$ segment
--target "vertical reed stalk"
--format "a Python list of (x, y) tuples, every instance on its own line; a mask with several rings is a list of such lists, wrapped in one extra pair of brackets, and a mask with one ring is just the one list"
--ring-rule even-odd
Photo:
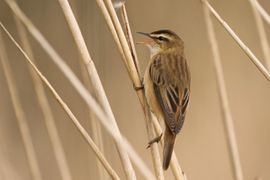
[[(38, 100), (38, 102), (41, 108), (44, 118), (49, 137), (52, 144), (53, 149), (57, 164), (60, 171), (60, 174), (63, 180), (72, 180), (72, 178), (68, 165), (59, 135), (58, 134), (57, 129), (51, 108), (50, 107), (42, 82), (37, 75), (33, 70), (29, 64), (28, 68), (30, 72), (32, 79), (34, 83), (34, 89), (36, 93)], [(15, 20), (20, 38), (22, 43), (22, 45), (26, 52), (35, 64), (36, 64), (33, 53), (31, 49), (30, 43), (27, 37), (26, 31), (25, 30), (22, 24), (16, 16), (14, 15)]]
[(6, 52), (4, 44), (4, 41), (0, 31), (0, 57), (4, 73), (6, 77), (8, 88), (10, 92), (11, 98), (14, 108), (20, 132), (22, 137), (23, 143), (26, 153), (27, 158), (29, 165), (30, 171), (33, 179), (36, 180), (42, 180), (42, 177), (40, 169), (38, 163), (38, 161), (36, 153), (34, 149), (33, 141), (31, 137), (30, 131), (23, 108), (23, 106), (20, 99), (19, 100), (19, 95), (17, 91), (16, 83), (14, 78), (12, 72)]
[[(61, 6), (65, 16), (68, 23), (78, 49), (83, 60), (87, 68), (88, 74), (94, 89), (94, 92), (105, 111), (113, 120), (114, 121), (110, 122), (114, 127), (116, 131), (120, 136), (120, 132), (115, 119), (104, 90), (98, 75), (94, 64), (92, 60), (84, 40), (77, 22), (75, 18), (71, 8), (67, 0), (58, 0)], [(124, 171), (127, 179), (130, 180), (134, 180), (136, 179), (136, 175), (129, 158), (127, 152), (126, 152), (119, 146), (117, 142), (116, 142), (118, 150)]]
[[(14, 39), (11, 35), (2, 24), (0, 21), (0, 25), (4, 30), (8, 36), (16, 46), (23, 54), (28, 64), (30, 64), (33, 69), (41, 79), (46, 86), (47, 86), (63, 109), (65, 111), (79, 131), (86, 141), (90, 146), (100, 161), (104, 166), (104, 167), (113, 179), (117, 180), (121, 180), (120, 179), (116, 173), (109, 164), (105, 158), (86, 131), (79, 122), (78, 120), (67, 105), (62, 99), (56, 91), (45, 77), (38, 69), (34, 64), (32, 61), (25, 52)], [(106, 116), (102, 113), (101, 108), (100, 110), (96, 110), (99, 111), (102, 115), (102, 119), (106, 119)], [(97, 108), (92, 108), (95, 109)]]
[(267, 38), (266, 32), (264, 27), (262, 18), (259, 13), (254, 2), (254, 0), (249, 0), (250, 2), (253, 13), (255, 20), (255, 21), (259, 36), (262, 49), (266, 66), (268, 70), (269, 72), (270, 70), (270, 47)]
[(234, 178), (236, 180), (243, 180), (243, 174), (238, 149), (235, 132), (231, 113), (229, 104), (224, 77), (221, 63), (221, 59), (215, 34), (213, 26), (211, 19), (209, 10), (206, 5), (206, 1), (204, 0), (203, 9), (209, 40), (211, 47), (213, 55), (213, 61), (214, 63), (218, 86), (218, 90), (223, 118), (224, 127), (227, 143), (229, 148), (231, 164), (232, 166)]
[(121, 7), (121, 11), (122, 19), (124, 24), (126, 35), (127, 40), (130, 48), (131, 54), (133, 58), (136, 69), (139, 72), (136, 72), (140, 75), (141, 73), (140, 72), (139, 63), (136, 51), (132, 34), (131, 29), (129, 23), (128, 17), (126, 9), (125, 2), (123, 2)]

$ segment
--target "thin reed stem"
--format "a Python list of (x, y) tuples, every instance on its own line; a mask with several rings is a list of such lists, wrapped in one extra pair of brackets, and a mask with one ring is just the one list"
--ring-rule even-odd
[[(134, 83), (135, 87), (139, 87), (143, 84), (141, 84), (141, 80), (136, 78), (137, 75), (138, 77), (138, 72), (136, 69), (136, 65), (135, 67), (134, 63), (130, 49), (124, 33), (118, 18), (115, 11), (112, 3), (111, 0), (105, 0), (108, 10), (110, 16), (107, 18), (105, 19), (112, 21), (113, 27), (114, 27), (116, 32), (122, 48), (121, 48), (124, 55), (127, 68), (128, 71), (130, 75), (130, 77)], [(137, 91), (140, 92), (141, 94), (141, 91)], [(110, 17), (112, 18), (109, 18)]]
[[(90, 125), (91, 129), (91, 133), (94, 141), (95, 141), (97, 145), (100, 149), (102, 153), (105, 153), (104, 148), (104, 143), (102, 131), (100, 124), (97, 119), (97, 118), (93, 112), (89, 107), (88, 110), (88, 121)], [(82, 74), (83, 82), (90, 93), (92, 94), (91, 91), (92, 88), (89, 79), (88, 74), (85, 67), (84, 63), (81, 61), (79, 61), (80, 66)], [(105, 172), (104, 174), (104, 169), (97, 158), (96, 157), (97, 162), (97, 166), (99, 173), (99, 178), (103, 180), (105, 180), (109, 178)], [(92, 162), (89, 163), (91, 163), (90, 166), (92, 166)]]
[[(101, 151), (101, 152), (105, 154), (104, 141), (109, 141), (111, 140), (105, 139), (103, 139), (103, 132), (101, 128), (101, 126), (97, 119), (97, 118), (90, 108), (88, 108), (87, 116), (89, 128), (90, 135), (91, 135), (94, 141)], [(81, 12), (85, 11), (88, 12), (87, 5), (90, 2), (86, 1), (80, 1), (79, 1), (74, 0), (69, 2), (72, 3), (73, 1), (74, 7), (74, 13), (78, 23), (78, 25), (81, 19), (82, 23), (82, 29), (84, 24), (88, 24), (83, 20), (89, 20), (81, 16)], [(84, 61), (81, 59), (79, 61), (78, 59), (81, 74), (82, 76), (82, 81), (85, 86), (90, 93), (93, 94), (94, 98), (98, 101), (98, 100), (92, 89), (93, 89), (88, 74)], [(97, 173), (98, 175), (97, 179), (106, 180), (111, 179), (105, 171), (102, 165), (99, 161), (97, 157), (95, 157), (98, 171)], [(92, 169), (93, 165), (93, 161), (89, 156), (89, 168)], [(86, 8), (81, 11), (78, 10), (80, 2), (81, 4), (82, 2), (82, 6)], [(80, 54), (78, 54), (79, 58), (81, 58)]]
[[(161, 160), (159, 152), (158, 145), (159, 144), (155, 143), (151, 145), (150, 148), (152, 156), (152, 160), (154, 165), (155, 175), (156, 173), (156, 178), (159, 180), (165, 180), (164, 175)], [(145, 104), (144, 107), (144, 111), (147, 129), (148, 137), (149, 141), (153, 139), (158, 136), (155, 132), (154, 129), (153, 123), (151, 117), (152, 119), (151, 113), (147, 104)]]
[(231, 164), (232, 165), (234, 178), (236, 180), (243, 180), (243, 175), (240, 158), (238, 150), (237, 142), (236, 137), (233, 121), (229, 104), (228, 99), (224, 77), (223, 71), (222, 68), (221, 59), (215, 34), (213, 26), (211, 19), (209, 10), (206, 5), (206, 1), (204, 1), (203, 7), (205, 20), (210, 44), (212, 48), (211, 48), (213, 56), (213, 61), (214, 63), (218, 86), (218, 90), (223, 118), (224, 127), (227, 143), (229, 148)]
[(2, 125), (0, 128), (0, 142), (1, 146), (0, 151), (0, 160), (1, 158), (0, 165), (0, 179), (3, 180), (18, 180), (22, 178), (23, 177), (19, 176), (18, 171), (17, 172), (13, 165), (14, 161), (11, 160), (10, 157), (8, 146), (5, 140), (6, 138), (7, 137), (3, 137), (4, 132), (6, 127)]
[(126, 149), (130, 157), (134, 163), (146, 178), (150, 180), (154, 179), (154, 177), (143, 161), (141, 159), (134, 149), (124, 137), (119, 136), (119, 133), (116, 133), (114, 128), (111, 123), (107, 123), (113, 121), (110, 117), (107, 117), (102, 109), (99, 105), (89, 93), (65, 62), (59, 55), (52, 47), (44, 37), (38, 30), (25, 15), (18, 6), (13, 0), (6, 0), (6, 2), (11, 9), (14, 14), (21, 20), (31, 34), (41, 46), (50, 57), (57, 66), (67, 78), (71, 84), (79, 94), (86, 103), (93, 111), (107, 131), (109, 132), (113, 139), (119, 143), (122, 147)]
[[(101, 152), (105, 153), (103, 137), (102, 130), (100, 125), (96, 117), (92, 111), (92, 110), (89, 109), (88, 115), (89, 113), (89, 119), (91, 127), (92, 136), (94, 140), (98, 146), (100, 148)], [(104, 170), (102, 166), (98, 160), (98, 158), (96, 158), (97, 160), (97, 165), (99, 177), (101, 180), (105, 180), (109, 178), (105, 172), (104, 174)], [(92, 166), (91, 163), (90, 166)]]
[[(100, 149), (103, 154), (104, 152), (104, 145), (103, 136), (102, 132), (101, 127), (95, 115), (92, 111), (92, 110), (88, 108), (88, 121), (90, 125), (91, 129), (91, 133), (94, 141)], [(91, 91), (92, 88), (89, 79), (87, 71), (83, 62), (81, 61), (79, 61), (81, 71), (82, 75), (83, 82), (90, 93), (92, 94)], [(103, 180), (103, 179), (106, 180), (108, 177), (106, 173), (104, 173), (104, 169), (97, 158), (96, 157), (97, 162), (97, 166), (99, 173), (99, 178)], [(91, 163), (90, 166), (92, 166), (92, 162), (89, 163)]]
[[(171, 159), (170, 168), (176, 180), (180, 180), (178, 179), (184, 180), (186, 179), (186, 175), (185, 175), (184, 171), (182, 171), (179, 163), (176, 156), (174, 151), (173, 151)], [(161, 134), (162, 132), (162, 128), (161, 128), (159, 123), (157, 119), (155, 119), (157, 118), (152, 116), (152, 119), (154, 126), (156, 134)], [(163, 147), (164, 143), (163, 141), (160, 141), (160, 146)]]
[[(22, 53), (27, 61), (27, 62), (33, 69), (37, 74), (43, 82), (49, 89), (52, 93), (61, 106), (70, 118), (75, 126), (76, 126), (81, 134), (90, 146), (99, 159), (100, 161), (104, 166), (104, 167), (113, 179), (120, 180), (120, 179), (116, 173), (109, 164), (105, 158), (86, 131), (72, 112), (68, 106), (62, 99), (59, 95), (46, 78), (39, 70), (34, 64), (27, 54), (26, 53), (19, 45), (11, 35), (6, 29), (0, 21), (0, 25), (7, 34), (8, 36), (16, 46)], [(106, 119), (106, 117), (103, 118)]]
[[(51, 108), (50, 107), (42, 82), (35, 72), (33, 70), (29, 64), (28, 67), (33, 81), (34, 83), (34, 89), (36, 93), (38, 100), (38, 102), (41, 108), (44, 117), (45, 123), (48, 133), (53, 149), (57, 164), (60, 171), (60, 174), (63, 180), (72, 180), (72, 178), (65, 155), (59, 135), (57, 131), (57, 129)], [(36, 60), (34, 58), (33, 52), (32, 52), (29, 40), (28, 40), (26, 32), (22, 24), (18, 18), (14, 15), (15, 20), (19, 35), (21, 39), (22, 45), (26, 52), (35, 64), (36, 64)]]
[[(129, 73), (134, 73), (138, 74), (139, 70), (137, 69), (136, 64), (139, 62), (134, 58), (138, 56), (136, 56), (136, 52), (132, 52), (132, 46), (135, 50), (134, 46), (134, 42), (132, 45), (131, 43), (133, 42), (132, 40), (130, 28), (128, 22), (127, 16), (124, 12), (123, 16), (124, 18), (124, 23), (127, 30), (126, 34), (129, 41), (129, 45), (126, 39), (118, 18), (114, 9), (111, 1), (110, 0), (106, 1), (106, 2), (108, 10), (115, 28), (122, 48), (126, 57), (126, 61), (133, 65), (133, 69), (129, 69), (127, 70), (131, 72)], [(158, 146), (154, 145), (156, 146), (151, 146), (151, 153), (155, 172), (157, 180), (158, 179), (164, 179), (163, 170), (162, 168), (160, 155), (158, 150)], [(148, 118), (151, 118), (150, 114), (151, 114), (148, 107), (145, 98), (142, 103), (142, 107), (145, 114), (146, 125), (147, 127), (147, 132), (149, 141), (155, 137), (153, 133), (153, 128), (152, 121)], [(137, 72), (132, 72), (134, 70)], [(123, 10), (123, 6), (121, 9)]]
[(257, 7), (256, 9), (255, 1), (253, 0), (249, 0), (251, 5), (252, 10), (254, 15), (255, 21), (259, 36), (262, 49), (266, 66), (268, 70), (269, 72), (270, 70), (270, 47), (268, 42), (266, 33), (263, 22), (262, 18), (259, 13)]
[[(126, 60), (125, 54), (123, 52), (121, 44), (116, 31), (112, 22), (110, 18), (110, 16), (107, 10), (103, 1), (99, 0), (97, 0), (97, 2), (101, 9), (108, 25), (112, 33), (116, 43), (122, 56), (124, 61)], [(154, 146), (150, 148), (153, 156), (154, 165), (155, 163), (159, 163), (155, 166), (156, 177), (160, 178), (164, 178), (163, 171), (162, 173), (162, 168), (158, 151), (158, 149), (152, 150), (152, 148), (157, 148)], [(151, 137), (149, 134), (149, 140), (155, 136), (152, 135)], [(152, 123), (150, 121), (146, 120), (148, 123)], [(152, 126), (148, 124), (147, 128)], [(152, 132), (147, 130), (148, 134)], [(136, 72), (138, 73), (137, 69)], [(149, 128), (146, 129), (149, 130)], [(142, 102), (145, 103), (147, 102)], [(144, 107), (143, 105), (142, 107)], [(130, 54), (130, 51), (129, 52)]]
[[(120, 132), (116, 122), (115, 118), (111, 109), (107, 98), (96, 69), (86, 45), (78, 24), (73, 13), (71, 8), (67, 0), (58, 0), (61, 6), (65, 16), (68, 23), (78, 49), (83, 60), (87, 68), (88, 74), (91, 81), (94, 92), (105, 111), (113, 120), (111, 123), (113, 124), (116, 131), (120, 136)], [(136, 175), (129, 158), (127, 152), (124, 151), (116, 142), (116, 143), (124, 171), (127, 179), (130, 180), (134, 180), (136, 179)]]
[(132, 57), (133, 57), (134, 63), (136, 67), (137, 73), (140, 75), (141, 74), (140, 69), (139, 63), (135, 47), (135, 45), (132, 34), (131, 29), (129, 23), (128, 17), (126, 9), (125, 2), (123, 2), (121, 8), (121, 12), (122, 18), (124, 25), (126, 34), (126, 38), (127, 38), (131, 53)]
[(209, 3), (207, 0), (206, 1), (202, 0), (202, 1), (205, 5), (218, 21), (226, 30), (229, 34), (237, 43), (247, 55), (249, 58), (257, 68), (264, 76), (269, 82), (270, 80), (270, 75), (267, 70), (262, 64), (261, 62), (254, 54), (244, 43), (236, 34), (231, 28), (220, 16), (215, 10)]
[(38, 162), (37, 156), (34, 147), (33, 142), (30, 131), (25, 114), (23, 108), (23, 106), (20, 99), (19, 100), (19, 95), (17, 89), (15, 80), (9, 62), (5, 48), (4, 43), (1, 32), (0, 33), (0, 57), (3, 69), (7, 82), (7, 83), (15, 113), (19, 128), (22, 138), (23, 143), (26, 153), (27, 158), (29, 165), (30, 171), (33, 179), (38, 180), (42, 180), (42, 177)]
[[(125, 29), (126, 37), (130, 50), (130, 52), (132, 56), (133, 62), (135, 66), (139, 77), (140, 75), (139, 63), (138, 61), (137, 54), (135, 48), (134, 41), (132, 35), (126, 10), (125, 6), (125, 2), (121, 2), (121, 6), (120, 7), (121, 11), (122, 19)], [(157, 144), (153, 144), (150, 148), (152, 156), (152, 159), (154, 166), (155, 173), (158, 180), (164, 180), (164, 175), (160, 156), (159, 151)], [(144, 104), (145, 103), (142, 107), (144, 111), (147, 129), (147, 132), (149, 141), (158, 136), (155, 132), (153, 126), (153, 122), (151, 118), (151, 113), (147, 104), (145, 100)]]
[(260, 4), (257, 0), (251, 0), (254, 2), (254, 6), (256, 7), (258, 11), (261, 15), (266, 21), (270, 26), (270, 16)]

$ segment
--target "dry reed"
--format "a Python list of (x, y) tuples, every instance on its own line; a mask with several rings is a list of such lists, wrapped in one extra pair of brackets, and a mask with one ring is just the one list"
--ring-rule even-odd
[[(66, 18), (68, 23), (71, 20), (70, 28), (73, 34), (76, 44), (84, 62), (87, 67), (90, 77), (94, 83), (94, 88), (100, 95), (102, 107), (99, 107), (93, 97), (87, 91), (72, 73), (65, 64), (62, 68), (63, 62), (55, 62), (65, 74), (79, 93), (93, 112), (103, 124), (109, 133), (111, 133), (119, 148), (123, 150), (121, 157), (123, 163), (130, 165), (127, 169), (123, 164), (127, 179), (136, 179), (135, 173), (129, 160), (128, 154), (145, 176), (150, 175), (149, 179), (154, 178), (143, 162), (141, 168), (139, 164), (143, 161), (136, 159), (136, 154), (132, 148), (124, 138), (122, 139), (120, 132), (114, 133), (115, 129), (110, 129), (105, 123), (112, 120), (116, 129), (117, 125), (109, 104), (95, 68), (80, 31), (79, 27), (69, 5), (67, 0), (59, 0), (60, 3), (67, 3), (63, 9), (64, 13), (69, 13)], [(226, 132), (230, 147), (230, 151), (232, 154), (232, 162), (235, 172), (235, 179), (239, 180), (243, 179), (243, 174), (241, 168), (240, 159), (237, 151), (237, 147), (232, 119), (230, 112), (220, 58), (212, 22), (210, 18), (210, 12), (214, 15), (227, 31), (244, 51), (255, 65), (270, 82), (270, 77), (269, 73), (259, 60), (241, 40), (208, 2), (207, 0), (203, 0), (205, 6), (204, 9), (209, 38), (213, 53), (213, 58), (216, 70), (219, 92), (219, 97), (221, 101), (222, 111), (224, 116)], [(127, 33), (125, 39), (124, 34), (117, 17), (111, 5), (111, 0), (106, 0), (107, 9), (102, 0), (96, 0), (101, 8), (105, 18), (109, 26), (129, 73), (131, 80), (135, 86), (141, 86), (140, 77), (140, 70), (129, 25), (125, 4), (119, 4)], [(269, 47), (263, 27), (263, 23), (261, 19), (255, 11), (257, 10), (266, 21), (270, 25), (270, 18), (266, 11), (261, 6), (257, 0), (250, 0), (252, 5), (257, 24), (267, 68), (269, 71)], [(69, 115), (77, 127), (84, 137), (88, 142), (90, 137), (79, 123), (76, 118), (64, 103), (47, 81), (38, 70), (31, 61), (31, 53), (24, 44), (24, 48), (29, 56), (18, 46), (13, 38), (9, 35), (15, 44), (22, 52), (32, 66), (56, 97), (61, 105)], [(148, 137), (150, 140), (155, 134), (159, 134), (163, 131), (155, 117), (150, 117), (151, 115), (146, 103), (144, 95), (142, 91), (138, 91), (137, 94), (143, 107), (146, 118)], [(42, 45), (46, 51), (57, 59), (62, 60), (60, 56), (56, 53), (39, 32), (35, 28), (31, 27), (31, 22), (21, 14), (20, 18), (26, 25), (31, 33)], [(151, 148), (151, 152), (153, 157), (155, 171), (157, 179), (165, 179), (160, 165), (160, 157), (156, 142)], [(174, 175), (176, 179), (187, 179), (183, 173), (174, 154), (173, 154), (170, 167), (173, 171)], [(115, 172), (114, 179), (120, 179)], [(0, 44), (0, 55), (4, 53), (1, 52), (1, 41)], [(98, 92), (101, 87), (103, 92)], [(74, 86), (79, 85), (79, 89)], [(109, 8), (110, 14), (107, 12)], [(95, 83), (100, 83), (95, 85)]]
[(19, 97), (19, 93), (18, 93), (15, 80), (9, 62), (5, 48), (4, 43), (4, 41), (0, 31), (0, 59), (7, 82), (8, 88), (9, 89), (12, 102), (15, 112), (16, 117), (21, 135), (24, 147), (26, 152), (26, 156), (28, 161), (31, 174), (33, 179), (38, 180), (42, 180), (42, 177), (38, 162), (37, 156), (34, 147), (33, 142), (30, 131), (25, 114), (24, 112), (22, 103)]
[(258, 11), (268, 24), (270, 24), (270, 16), (260, 4), (257, 0), (252, 0), (254, 5), (257, 9)]
[[(39, 77), (43, 82), (49, 89), (61, 106), (70, 118), (75, 126), (76, 126), (81, 134), (90, 146), (103, 165), (104, 167), (113, 179), (120, 180), (120, 179), (116, 173), (109, 164), (106, 159), (100, 151), (86, 131), (79, 122), (68, 106), (62, 99), (56, 91), (45, 77), (39, 70), (32, 61), (26, 53), (15, 40), (12, 36), (7, 30), (1, 22), (0, 21), (0, 25), (4, 31), (15, 45), (21, 52), (22, 53), (29, 64), (37, 74)], [(101, 109), (100, 112), (102, 113)], [(106, 119), (105, 116), (104, 119)]]
[(135, 45), (132, 34), (131, 29), (129, 23), (127, 12), (125, 4), (125, 2), (122, 2), (122, 5), (120, 6), (121, 10), (122, 19), (124, 24), (126, 35), (127, 40), (129, 45), (131, 54), (133, 58), (135, 66), (136, 66), (137, 73), (140, 75), (141, 74), (140, 69), (139, 63), (135, 47)]
[[(97, 118), (91, 109), (88, 108), (88, 122), (90, 126), (91, 129), (90, 129), (92, 137), (95, 142), (102, 152), (104, 153), (104, 145), (103, 134), (100, 123), (98, 121), (96, 118)], [(94, 93), (91, 93), (91, 89), (93, 89), (91, 86), (90, 79), (89, 79), (87, 71), (84, 64), (81, 60), (79, 60), (81, 75), (82, 73), (82, 79), (84, 84), (88, 90), (92, 95)], [(96, 159), (99, 177), (103, 180), (103, 179), (106, 180), (109, 178), (105, 172), (104, 174), (104, 169), (102, 165), (100, 163), (97, 157)], [(95, 99), (97, 98), (94, 95)], [(91, 161), (90, 164), (92, 163)]]
[(86, 103), (91, 108), (107, 131), (108, 131), (115, 141), (117, 141), (121, 146), (127, 150), (130, 156), (134, 163), (146, 178), (150, 179), (155, 179), (145, 164), (141, 159), (136, 152), (124, 137), (122, 138), (115, 132), (111, 125), (107, 121), (107, 119), (111, 118), (106, 116), (101, 108), (78, 79), (71, 70), (57, 53), (48, 42), (31, 22), (23, 13), (17, 5), (13, 0), (6, 0), (5, 2), (8, 4), (14, 14), (16, 14), (26, 27), (30, 33), (44, 49), (46, 52), (57, 66), (63, 73), (67, 78), (75, 89)]
[(266, 66), (268, 70), (269, 72), (270, 70), (270, 47), (268, 42), (266, 33), (263, 22), (262, 18), (259, 13), (257, 8), (256, 7), (254, 0), (249, 0), (250, 2), (253, 13), (255, 20), (255, 21), (259, 36), (262, 49)]
[(202, 1), (205, 5), (210, 11), (218, 21), (225, 29), (229, 34), (237, 43), (247, 55), (252, 62), (257, 68), (264, 76), (269, 82), (270, 80), (270, 75), (267, 70), (262, 64), (261, 62), (254, 54), (244, 43), (236, 34), (231, 28), (221, 17), (209, 3), (210, 2), (206, 1), (202, 0)]
[[(88, 108), (88, 122), (91, 129), (90, 130), (92, 137), (94, 141), (99, 148), (102, 153), (104, 153), (104, 144), (102, 131), (101, 126), (96, 118), (95, 114), (94, 114), (90, 108)], [(82, 80), (84, 84), (88, 91), (92, 94), (91, 91), (92, 88), (91, 85), (88, 75), (87, 71), (83, 62), (80, 59), (79, 64), (80, 69), (82, 76)], [(104, 174), (104, 169), (102, 165), (100, 163), (97, 157), (96, 158), (98, 172), (100, 179), (105, 180), (109, 178), (105, 172)], [(91, 161), (90, 164), (92, 163)], [(95, 98), (96, 100), (96, 97)]]
[[(34, 85), (34, 89), (36, 93), (38, 100), (38, 102), (41, 108), (44, 118), (49, 137), (52, 144), (53, 149), (57, 164), (60, 171), (60, 174), (63, 180), (72, 180), (72, 178), (67, 162), (60, 138), (58, 134), (57, 128), (56, 126), (54, 117), (47, 98), (46, 95), (45, 90), (40, 79), (39, 78), (30, 66), (28, 66)], [(19, 20), (16, 16), (14, 16), (18, 31), (22, 44), (22, 46), (25, 50), (29, 57), (35, 63), (36, 63), (30, 44), (29, 40), (28, 40), (26, 32), (23, 26)]]
[[(104, 89), (102, 85), (96, 69), (86, 45), (78, 24), (73, 13), (71, 8), (67, 0), (58, 0), (61, 6), (75, 41), (78, 49), (87, 69), (88, 73), (90, 79), (92, 84), (93, 90), (102, 106), (107, 114), (110, 116), (113, 121), (110, 123), (112, 123), (114, 127), (116, 132), (120, 135), (120, 132), (114, 116), (105, 93)], [(127, 152), (126, 153), (117, 142), (116, 143), (124, 171), (127, 179), (130, 180), (134, 180), (136, 179), (136, 175), (129, 158)]]
[[(118, 5), (121, 10), (122, 19), (124, 26), (127, 40), (133, 60), (133, 62), (136, 68), (138, 76), (140, 76), (140, 68), (134, 43), (130, 26), (124, 1), (122, 1), (121, 5)], [(153, 144), (150, 148), (155, 171), (156, 177), (159, 180), (164, 180), (164, 175), (160, 156), (158, 146), (157, 144)], [(146, 102), (146, 104), (142, 106), (145, 116), (147, 130), (148, 138), (149, 141), (156, 137), (157, 135), (154, 130), (153, 122), (152, 118), (151, 113), (147, 104)]]
[(213, 25), (211, 20), (210, 13), (209, 9), (207, 8), (206, 3), (206, 1), (202, 1), (205, 2), (203, 5), (204, 14), (209, 40), (210, 43), (213, 56), (213, 60), (215, 68), (215, 71), (217, 79), (218, 89), (221, 108), (223, 117), (224, 129), (227, 142), (228, 146), (229, 146), (230, 158), (233, 169), (234, 175), (235, 180), (243, 180), (243, 174), (238, 149), (235, 132), (234, 128), (233, 121), (229, 104), (224, 77), (222, 68), (221, 59), (215, 34)]
[[(119, 39), (115, 28), (114, 27), (113, 23), (103, 1), (99, 0), (97, 0), (97, 2), (102, 11), (106, 21), (113, 35), (115, 41), (122, 56), (124, 61), (126, 62), (126, 58), (124, 53)], [(156, 146), (152, 146), (154, 147), (151, 147), (151, 151), (155, 167), (154, 165), (154, 167), (156, 175), (157, 178), (162, 179), (164, 178), (161, 164), (158, 150)], [(149, 135), (149, 139), (153, 138), (153, 137), (152, 133), (150, 137), (150, 134), (151, 132), (149, 123), (152, 123), (149, 121), (147, 121), (148, 126), (147, 131)], [(133, 62), (133, 58), (132, 60), (131, 64)], [(127, 52), (130, 53), (130, 52), (131, 51)], [(136, 72), (138, 72), (137, 69)], [(128, 48), (129, 50), (129, 45)], [(143, 110), (145, 110), (144, 108)]]
[[(19, 175), (18, 171), (16, 171), (14, 167), (12, 165), (12, 161), (10, 159), (9, 154), (10, 156), (9, 151), (6, 144), (3, 136), (1, 135), (4, 135), (0, 133), (0, 142), (1, 146), (0, 151), (0, 160), (1, 158), (0, 167), (0, 179), (3, 180), (8, 180), (12, 179), (17, 180), (21, 178)], [(0, 128), (1, 128), (0, 131), (3, 132), (5, 126), (1, 126)]]
[[(89, 126), (89, 132), (91, 132), (91, 134), (92, 138), (103, 154), (104, 152), (105, 154), (104, 146), (104, 142), (106, 142), (111, 141), (107, 138), (108, 139), (103, 139), (103, 132), (101, 128), (101, 126), (99, 122), (96, 118), (97, 118), (90, 108), (88, 108), (87, 116), (88, 121), (87, 122)], [(95, 95), (92, 91), (93, 88), (92, 88), (88, 73), (84, 63), (82, 60), (78, 60), (80, 71), (82, 77), (82, 81), (85, 86), (90, 93), (93, 94), (94, 98), (97, 99)], [(96, 158), (96, 163), (98, 171), (98, 175), (99, 179), (105, 180), (110, 179), (110, 178), (105, 171), (102, 165), (99, 161), (97, 157)], [(73, 2), (75, 4), (74, 13), (76, 18), (77, 15), (79, 23), (80, 19), (85, 19), (82, 17), (80, 17), (80, 11), (76, 11), (78, 7), (76, 4), (83, 3), (88, 3), (85, 1), (77, 1)], [(89, 156), (89, 163), (90, 169), (92, 169), (93, 163), (91, 158)], [(81, 58), (81, 57), (78, 53), (79, 58)], [(83, 22), (84, 25), (87, 22)]]

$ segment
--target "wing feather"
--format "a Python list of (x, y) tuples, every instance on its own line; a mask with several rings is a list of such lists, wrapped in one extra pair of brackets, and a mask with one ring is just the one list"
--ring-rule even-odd
[(175, 55), (168, 57), (168, 54), (162, 55), (159, 54), (153, 57), (154, 59), (150, 67), (149, 73), (152, 80), (154, 84), (154, 91), (158, 101), (164, 114), (166, 124), (169, 128), (173, 134), (176, 134), (180, 131), (183, 124), (189, 100), (190, 88), (190, 75), (188, 67), (185, 59), (183, 56)]

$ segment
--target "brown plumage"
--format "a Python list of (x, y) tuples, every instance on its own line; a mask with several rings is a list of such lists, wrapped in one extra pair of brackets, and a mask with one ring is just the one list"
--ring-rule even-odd
[(184, 54), (184, 43), (175, 33), (169, 30), (160, 30), (148, 34), (143, 32), (143, 34), (151, 38), (151, 41), (143, 42), (150, 48), (151, 54), (151, 58), (144, 75), (144, 85), (147, 101), (152, 112), (156, 115), (158, 119), (163, 119), (165, 122), (164, 145), (163, 154), (163, 169), (166, 170), (169, 165), (175, 141), (176, 136), (182, 128), (185, 117), (187, 107), (189, 102), (190, 86), (190, 72)]

